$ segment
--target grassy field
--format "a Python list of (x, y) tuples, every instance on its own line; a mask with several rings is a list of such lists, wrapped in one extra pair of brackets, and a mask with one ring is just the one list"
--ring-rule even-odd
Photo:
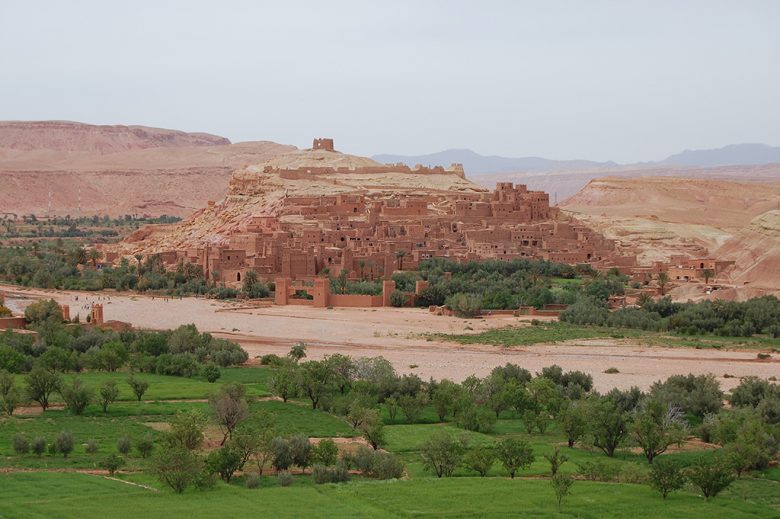
[(780, 345), (779, 340), (760, 336), (750, 337), (686, 336), (624, 328), (612, 328), (576, 325), (560, 322), (547, 322), (536, 325), (500, 328), (474, 334), (435, 334), (430, 336), (438, 339), (451, 341), (462, 344), (491, 344), (510, 347), (584, 339), (608, 338), (617, 339), (630, 339), (634, 342), (650, 345), (672, 347), (682, 347), (702, 349), (730, 349), (777, 350)]
[[(241, 474), (228, 485), (220, 481), (213, 490), (190, 490), (178, 496), (145, 471), (150, 463), (133, 451), (117, 480), (83, 472), (99, 468), (101, 459), (116, 451), (117, 439), (126, 435), (135, 440), (149, 434), (159, 438), (161, 426), (179, 412), (196, 409), (208, 414), (209, 406), (203, 399), (221, 383), (232, 381), (246, 384), (254, 397), (265, 395), (271, 370), (266, 368), (223, 369), (221, 380), (213, 385), (201, 380), (150, 375), (150, 398), (138, 403), (128, 397), (112, 405), (106, 414), (93, 404), (82, 417), (55, 408), (43, 414), (0, 419), (0, 518), (149, 518), (186, 516), (190, 519), (224, 517), (407, 517), (502, 517), (663, 518), (670, 517), (747, 518), (780, 517), (780, 467), (745, 476), (708, 503), (691, 488), (675, 493), (665, 502), (648, 485), (631, 483), (643, 480), (649, 468), (645, 458), (630, 448), (620, 449), (612, 459), (597, 450), (578, 444), (573, 450), (565, 447), (565, 438), (554, 422), (544, 433), (528, 433), (522, 421), (510, 411), (503, 412), (490, 434), (466, 431), (451, 423), (440, 423), (431, 405), (426, 407), (414, 423), (405, 423), (402, 413), (392, 421), (384, 408), (386, 449), (398, 455), (406, 465), (406, 479), (381, 482), (355, 475), (350, 483), (315, 485), (310, 474), (294, 476), (291, 487), (281, 487), (276, 476), (262, 476), (258, 489), (246, 489)], [(492, 445), (506, 437), (517, 437), (529, 441), (537, 460), (510, 481), (504, 468), (497, 461), (484, 479), (466, 467), (459, 467), (452, 478), (436, 479), (423, 469), (420, 447), (434, 433), (443, 429), (464, 438), (469, 446)], [(277, 435), (300, 433), (313, 437), (353, 437), (358, 434), (344, 419), (310, 407), (307, 400), (279, 401), (254, 398), (249, 406), (254, 420), (262, 413), (272, 417)], [(63, 429), (73, 433), (77, 445), (68, 459), (60, 455), (17, 455), (12, 448), (12, 437), (19, 432), (31, 439), (41, 436), (50, 441)], [(560, 446), (570, 460), (561, 467), (562, 473), (575, 474), (577, 479), (562, 508), (558, 511), (548, 478), (550, 464), (542, 457), (556, 446)], [(584, 480), (582, 467), (590, 463), (612, 467), (619, 476), (611, 483)], [(128, 373), (84, 373), (81, 378), (91, 386), (113, 377), (122, 384)], [(681, 460), (707, 454), (711, 451), (685, 451), (663, 454)], [(86, 440), (95, 440), (99, 446), (97, 453), (86, 453)], [(207, 437), (218, 438), (219, 432), (214, 424), (207, 429)]]
[(766, 517), (778, 517), (778, 512), (763, 505), (734, 499), (720, 498), (707, 502), (691, 493), (676, 493), (664, 502), (646, 486), (577, 481), (559, 512), (556, 508), (552, 489), (547, 481), (498, 478), (452, 478), (439, 480), (427, 478), (387, 482), (356, 481), (340, 485), (294, 485), (286, 488), (277, 486), (251, 490), (232, 485), (219, 484), (214, 490), (189, 492), (178, 496), (164, 490), (158, 492), (95, 476), (83, 474), (18, 473), (0, 475), (0, 516), (19, 519), (92, 518), (162, 518), (186, 516), (191, 519), (221, 517), (307, 517), (312, 518), (355, 517), (386, 518), (415, 517), (531, 517), (632, 518), (702, 517), (732, 519)]

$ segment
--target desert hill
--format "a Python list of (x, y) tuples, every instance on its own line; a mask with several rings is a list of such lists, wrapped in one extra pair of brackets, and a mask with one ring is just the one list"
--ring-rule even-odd
[(742, 182), (693, 178), (609, 178), (594, 179), (577, 194), (560, 205), (564, 210), (611, 238), (616, 239), (623, 248), (638, 251), (640, 263), (649, 264), (655, 261), (665, 261), (674, 253), (700, 257), (707, 256), (736, 261), (730, 281), (739, 287), (745, 286), (772, 291), (780, 289), (780, 182)]
[(43, 149), (61, 151), (82, 151), (104, 153), (111, 153), (125, 150), (164, 147), (205, 146), (230, 144), (229, 139), (204, 133), (188, 133), (181, 131), (146, 127), (142, 126), (104, 125), (99, 126), (67, 121), (7, 121), (0, 123), (0, 148), (28, 151)]
[(210, 200), (218, 200), (224, 197), (231, 173), (237, 168), (261, 162), (296, 147), (265, 141), (232, 144), (225, 138), (206, 134), (133, 126), (99, 126), (57, 121), (0, 123), (0, 181), (4, 184), (0, 194), (0, 207), (4, 213), (46, 215), (51, 207), (51, 215), (138, 214), (187, 216)]
[[(241, 231), (256, 216), (278, 216), (283, 223), (303, 223), (300, 214), (283, 214), (284, 201), (301, 197), (313, 197), (358, 194), (391, 198), (403, 193), (421, 194), (442, 193), (481, 193), (487, 190), (465, 178), (462, 172), (444, 170), (434, 173), (422, 173), (400, 166), (383, 165), (371, 159), (327, 150), (295, 150), (275, 156), (257, 164), (238, 169), (231, 176), (226, 196), (218, 203), (205, 207), (177, 225), (145, 228), (128, 237), (121, 252), (132, 254), (226, 245), (231, 234)], [(328, 170), (320, 175), (319, 170)]]

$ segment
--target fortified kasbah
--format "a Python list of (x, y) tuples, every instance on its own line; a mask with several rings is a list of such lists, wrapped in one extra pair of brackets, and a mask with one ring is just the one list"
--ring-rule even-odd
[(548, 193), (528, 190), (525, 185), (502, 182), (492, 192), (466, 179), (462, 165), (409, 167), (402, 164), (380, 164), (370, 159), (335, 152), (332, 139), (316, 138), (311, 149), (282, 154), (261, 165), (243, 168), (232, 175), (227, 198), (218, 203), (210, 202), (207, 207), (180, 224), (160, 229), (146, 228), (135, 233), (117, 247), (105, 251), (105, 260), (116, 262), (121, 256), (156, 255), (171, 269), (182, 261), (198, 265), (209, 280), (239, 284), (249, 270), (256, 272), (262, 281), (280, 277), (305, 281), (324, 274), (337, 275), (346, 269), (349, 278), (386, 278), (395, 271), (416, 269), (421, 261), (432, 258), (445, 258), (463, 261), (474, 260), (527, 258), (574, 264), (587, 264), (598, 269), (618, 268), (627, 272), (636, 264), (635, 256), (617, 254), (614, 242), (550, 206)]

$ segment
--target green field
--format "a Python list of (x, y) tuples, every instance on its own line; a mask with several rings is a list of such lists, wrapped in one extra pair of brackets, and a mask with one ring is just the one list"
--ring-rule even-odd
[(735, 499), (721, 498), (705, 503), (700, 497), (687, 493), (674, 494), (665, 502), (647, 487), (640, 485), (577, 482), (559, 513), (553, 502), (553, 492), (546, 480), (462, 477), (437, 480), (428, 478), (386, 482), (355, 481), (347, 484), (309, 485), (262, 488), (250, 490), (233, 485), (220, 484), (211, 491), (192, 491), (179, 496), (163, 490), (157, 492), (86, 474), (20, 473), (0, 476), (0, 517), (27, 519), (81, 518), (161, 518), (185, 516), (194, 519), (216, 517), (308, 517), (317, 518), (346, 517), (388, 518), (409, 517), (525, 517), (638, 518), (699, 517), (732, 519), (766, 517), (778, 517), (780, 512), (761, 505)]
[(491, 344), (510, 347), (547, 343), (552, 343), (582, 339), (608, 338), (617, 339), (629, 339), (633, 342), (654, 346), (683, 347), (701, 349), (731, 349), (772, 350), (780, 347), (780, 341), (763, 336), (745, 337), (723, 337), (712, 335), (689, 336), (632, 329), (577, 325), (561, 322), (545, 322), (537, 325), (530, 325), (494, 329), (474, 334), (432, 334), (428, 337), (464, 344)]
[[(500, 517), (664, 518), (669, 517), (747, 518), (780, 517), (780, 468), (746, 474), (709, 503), (691, 486), (672, 494), (666, 502), (644, 482), (649, 468), (644, 456), (629, 448), (619, 449), (613, 459), (582, 443), (569, 450), (557, 423), (552, 423), (544, 433), (528, 433), (522, 420), (511, 411), (503, 411), (489, 434), (470, 432), (450, 422), (440, 423), (432, 406), (428, 404), (414, 423), (406, 423), (402, 413), (392, 421), (383, 405), (379, 411), (384, 423), (385, 449), (397, 455), (405, 465), (405, 476), (402, 480), (374, 481), (356, 473), (348, 483), (316, 485), (310, 472), (293, 476), (292, 486), (282, 487), (276, 475), (262, 475), (257, 488), (245, 488), (245, 476), (240, 474), (229, 484), (219, 481), (214, 489), (203, 490), (189, 489), (180, 496), (147, 472), (151, 462), (132, 450), (116, 479), (85, 472), (99, 468), (102, 458), (117, 451), (117, 440), (126, 435), (134, 441), (149, 434), (158, 439), (164, 426), (176, 413), (195, 409), (209, 415), (209, 404), (204, 400), (225, 381), (246, 384), (250, 398), (250, 422), (270, 415), (277, 435), (286, 436), (298, 433), (311, 437), (353, 438), (360, 435), (344, 418), (319, 410), (312, 410), (307, 399), (294, 399), (286, 403), (260, 398), (267, 394), (272, 368), (223, 368), (220, 380), (213, 384), (198, 379), (142, 375), (151, 385), (142, 402), (134, 401), (124, 381), (129, 373), (85, 373), (78, 376), (91, 388), (108, 379), (116, 379), (122, 387), (122, 400), (111, 405), (107, 414), (93, 403), (81, 417), (60, 409), (52, 409), (41, 415), (21, 415), (0, 419), (0, 518), (146, 518), (187, 516), (191, 518), (252, 517)], [(514, 437), (528, 441), (537, 459), (512, 481), (503, 466), (497, 461), (484, 479), (461, 465), (450, 478), (437, 479), (424, 469), (420, 448), (434, 433), (444, 430), (463, 438), (469, 446), (493, 446), (503, 438)], [(15, 433), (52, 440), (63, 429), (75, 435), (76, 449), (66, 458), (51, 453), (17, 455), (11, 446)], [(549, 478), (549, 463), (542, 457), (556, 446), (560, 446), (569, 458), (560, 471), (575, 476), (575, 482), (561, 509), (557, 508)], [(617, 475), (611, 482), (587, 481), (581, 468), (590, 462), (612, 467)], [(681, 451), (662, 455), (684, 461), (713, 451)], [(221, 434), (213, 422), (206, 430), (207, 438), (218, 439)], [(99, 445), (97, 453), (86, 452), (86, 441), (93, 440)]]

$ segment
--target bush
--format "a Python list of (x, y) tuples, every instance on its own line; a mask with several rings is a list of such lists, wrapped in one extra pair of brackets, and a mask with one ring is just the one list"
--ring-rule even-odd
[(109, 475), (113, 476), (118, 469), (125, 465), (125, 459), (117, 454), (110, 454), (100, 462), (100, 467), (108, 471)]
[(265, 354), (260, 359), (260, 364), (266, 366), (279, 366), (284, 363), (284, 359), (276, 354)]
[(46, 451), (48, 442), (45, 438), (39, 437), (32, 440), (31, 448), (33, 453), (40, 457)]
[(685, 479), (683, 472), (679, 466), (671, 460), (663, 459), (656, 459), (651, 467), (649, 482), (652, 487), (661, 493), (664, 500), (670, 492), (680, 489), (684, 485)]
[(277, 480), (280, 486), (285, 487), (290, 486), (293, 482), (293, 478), (289, 471), (283, 470), (277, 473)]
[(734, 479), (731, 468), (720, 460), (716, 458), (710, 459), (702, 457), (700, 458), (686, 470), (687, 479), (695, 486), (701, 490), (706, 501), (715, 496), (730, 485)]
[(396, 455), (386, 452), (374, 450), (365, 446), (359, 446), (357, 450), (352, 454), (345, 457), (345, 461), (350, 466), (358, 470), (366, 477), (383, 480), (390, 479), (397, 479), (403, 476), (405, 468), (402, 462)]
[(405, 467), (402, 461), (394, 454), (388, 452), (374, 451), (374, 458), (371, 470), (369, 474), (370, 477), (381, 480), (392, 479), (399, 479), (404, 476)]
[(81, 415), (86, 408), (91, 402), (93, 398), (93, 391), (84, 385), (82, 381), (78, 379), (74, 379), (70, 385), (63, 387), (61, 391), (60, 391), (67, 408), (77, 415)]
[(162, 483), (168, 486), (176, 493), (182, 493), (188, 487), (197, 482), (205, 483), (203, 476), (204, 472), (202, 463), (198, 457), (189, 450), (181, 447), (168, 447), (170, 448), (160, 449), (152, 461), (152, 470), (158, 477)]
[(469, 318), (477, 317), (481, 315), (481, 298), (474, 295), (462, 293), (457, 293), (447, 299), (446, 306), (454, 312), (458, 317)]
[(403, 291), (399, 290), (394, 290), (390, 295), (390, 302), (392, 306), (397, 307), (401, 307), (406, 306), (408, 299), (407, 295)]
[(62, 453), (65, 458), (73, 451), (74, 445), (74, 439), (71, 433), (67, 431), (61, 431), (55, 439), (53, 446), (56, 452)]
[(261, 479), (258, 475), (250, 475), (245, 478), (245, 487), (248, 489), (255, 489), (260, 487)]
[(593, 460), (591, 461), (585, 461), (578, 464), (579, 473), (587, 480), (605, 482), (617, 481), (620, 470), (616, 464), (607, 462), (602, 460)]
[(220, 378), (221, 374), (219, 368), (215, 364), (211, 363), (204, 366), (201, 370), (201, 374), (209, 383), (213, 383)]
[(23, 455), (29, 453), (30, 449), (30, 443), (26, 437), (20, 433), (16, 433), (13, 438), (12, 442), (15, 453), (19, 455)]
[(123, 455), (126, 456), (129, 454), (132, 448), (132, 440), (127, 436), (122, 436), (117, 441), (117, 451)]
[(337, 466), (329, 467), (322, 465), (314, 465), (312, 474), (315, 484), (348, 482), (350, 478), (350, 475), (347, 468), (344, 464), (338, 464)]
[(86, 443), (85, 448), (85, 452), (89, 454), (93, 454), (97, 452), (99, 449), (99, 445), (96, 440), (92, 439), (88, 439)]
[(320, 440), (317, 445), (313, 447), (311, 456), (313, 461), (317, 464), (324, 466), (334, 466), (338, 458), (338, 447), (332, 439), (326, 438)]

